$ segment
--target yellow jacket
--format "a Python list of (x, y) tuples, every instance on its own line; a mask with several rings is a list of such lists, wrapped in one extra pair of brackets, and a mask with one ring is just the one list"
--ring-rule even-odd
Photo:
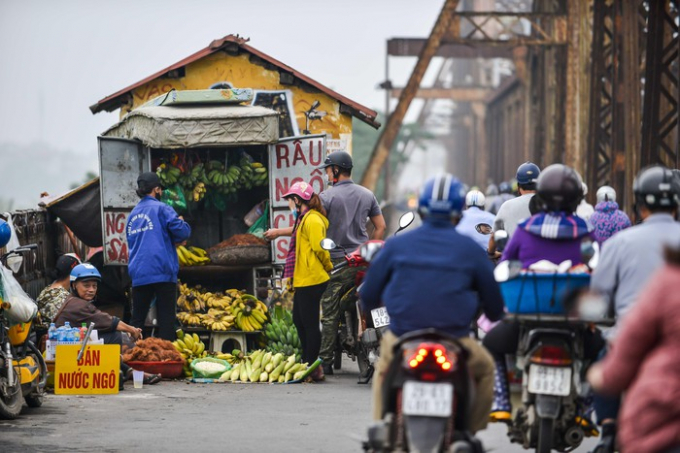
[(326, 237), (326, 233), (329, 223), (327, 219), (322, 214), (315, 210), (309, 210), (303, 218), (297, 229), (296, 248), (296, 261), (293, 279), (293, 287), (304, 287), (322, 284), (330, 279), (328, 272), (333, 268), (329, 252), (321, 248), (321, 241)]

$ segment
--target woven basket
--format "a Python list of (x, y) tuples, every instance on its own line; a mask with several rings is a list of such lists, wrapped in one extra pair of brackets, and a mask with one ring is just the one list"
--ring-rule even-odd
[(244, 246), (237, 246), (220, 248), (216, 250), (212, 250), (208, 252), (210, 259), (213, 264), (224, 265), (241, 265), (265, 263), (271, 260), (271, 248), (267, 245), (248, 245)]

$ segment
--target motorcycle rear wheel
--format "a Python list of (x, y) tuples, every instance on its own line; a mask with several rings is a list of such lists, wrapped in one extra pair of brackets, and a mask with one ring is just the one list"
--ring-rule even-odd
[(333, 361), (333, 368), (336, 370), (340, 370), (342, 366), (342, 359), (343, 351), (342, 346), (338, 344), (336, 347), (334, 354)]
[[(6, 397), (0, 395), (0, 419), (12, 420), (16, 418), (20, 413), (23, 405), (21, 388), (18, 375), (15, 371), (14, 376), (14, 383), (8, 386), (8, 393), (11, 393)], [(7, 379), (6, 375), (0, 376), (0, 385), (3, 385), (7, 384)]]
[(552, 448), (553, 432), (554, 424), (554, 420), (550, 418), (541, 418), (539, 422), (538, 433), (538, 440), (536, 449), (536, 453), (547, 453), (551, 452)]

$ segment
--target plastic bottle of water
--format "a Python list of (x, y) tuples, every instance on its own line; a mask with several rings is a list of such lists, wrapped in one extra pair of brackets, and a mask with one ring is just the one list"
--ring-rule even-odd
[(70, 340), (74, 342), (79, 343), (81, 339), (81, 333), (80, 328), (74, 327), (71, 330), (71, 336)]
[(51, 340), (57, 340), (57, 329), (55, 323), (51, 323), (49, 328), (48, 331), (48, 339)]
[(66, 321), (64, 325), (64, 330), (62, 333), (62, 338), (60, 338), (60, 341), (70, 342), (71, 340), (71, 329), (70, 322)]

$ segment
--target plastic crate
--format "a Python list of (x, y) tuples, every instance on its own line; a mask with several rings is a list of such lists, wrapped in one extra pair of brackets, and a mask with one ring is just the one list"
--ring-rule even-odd
[(590, 282), (590, 274), (546, 274), (526, 273), (500, 284), (501, 291), (507, 310), (514, 314), (566, 314), (562, 302), (565, 295), (576, 289), (588, 286)]

